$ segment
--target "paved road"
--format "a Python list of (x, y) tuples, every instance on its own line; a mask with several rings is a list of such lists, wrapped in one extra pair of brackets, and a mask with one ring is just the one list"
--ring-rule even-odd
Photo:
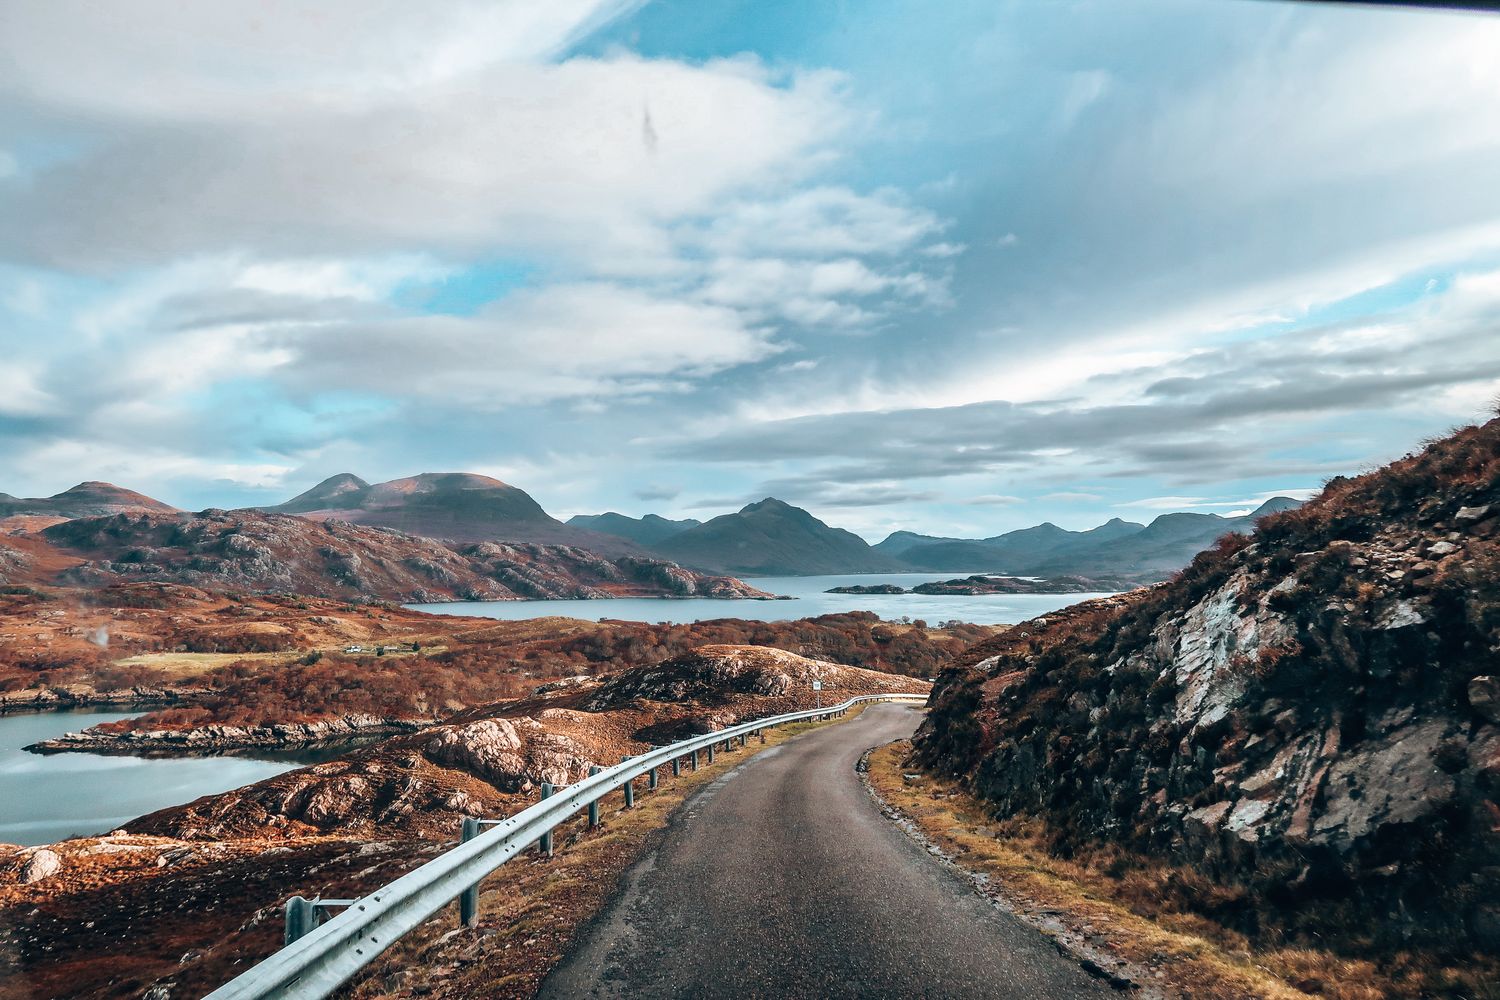
[(1036, 932), (994, 908), (930, 858), (878, 812), (853, 769), (865, 749), (912, 734), (920, 715), (909, 707), (890, 704), (871, 707), (849, 722), (817, 730), (756, 756), (685, 803), (659, 850), (632, 869), (626, 888), (542, 985), (541, 997), (714, 998), (976, 997), (1035, 1000), (1116, 996), (1114, 992), (1063, 957)]

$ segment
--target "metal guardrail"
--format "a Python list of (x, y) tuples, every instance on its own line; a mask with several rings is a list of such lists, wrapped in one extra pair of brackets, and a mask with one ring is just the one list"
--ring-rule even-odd
[(854, 697), (836, 705), (763, 718), (647, 751), (564, 788), (506, 819), (493, 822), (490, 828), (364, 897), (351, 901), (345, 910), (209, 994), (206, 1000), (247, 1000), (265, 998), (325, 998), (402, 937), (521, 852), (549, 836), (553, 829), (608, 793), (690, 754), (713, 750), (722, 743), (783, 724), (834, 717), (861, 703), (903, 700), (926, 700), (926, 695), (886, 694)]

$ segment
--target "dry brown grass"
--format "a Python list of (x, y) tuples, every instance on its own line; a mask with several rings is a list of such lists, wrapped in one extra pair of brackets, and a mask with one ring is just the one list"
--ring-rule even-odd
[[(392, 946), (343, 995), (360, 1000), (390, 1000), (417, 995), (439, 998), (529, 998), (563, 956), (583, 925), (606, 906), (630, 866), (647, 853), (663, 833), (673, 813), (691, 794), (758, 753), (827, 723), (804, 723), (766, 731), (764, 746), (752, 739), (747, 749), (719, 755), (715, 763), (672, 779), (669, 768), (663, 768), (658, 791), (647, 792), (645, 778), (637, 779), (636, 808), (624, 810), (622, 792), (612, 793), (602, 804), (600, 828), (589, 830), (583, 815), (557, 828), (554, 856), (547, 860), (533, 850), (505, 865), (480, 887), (480, 926), (471, 931), (458, 928), (455, 904)], [(862, 708), (856, 707), (840, 722), (855, 717)]]
[(905, 761), (911, 746), (903, 740), (871, 753), (869, 779), (876, 792), (964, 869), (988, 876), (988, 884), (1025, 916), (1048, 915), (1146, 973), (1145, 982), (1199, 1000), (1285, 1000), (1314, 996), (1348, 1000), (1387, 1000), (1422, 997), (1500, 998), (1500, 979), (1494, 967), (1442, 968), (1418, 954), (1394, 955), (1383, 965), (1310, 948), (1254, 948), (1245, 936), (1220, 925), (1204, 913), (1218, 903), (1233, 906), (1235, 889), (1219, 885), (1191, 869), (1106, 846), (1062, 860), (1046, 851), (1044, 831), (1036, 823), (994, 822), (980, 803), (955, 783), (927, 775), (909, 779)]

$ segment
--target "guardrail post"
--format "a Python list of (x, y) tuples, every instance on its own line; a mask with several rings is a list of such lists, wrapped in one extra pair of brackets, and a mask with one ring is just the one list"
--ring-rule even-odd
[(699, 768), (699, 753), (696, 749), (692, 752), (691, 759), (691, 770), (696, 772)]
[[(628, 809), (634, 807), (634, 778), (625, 781), (623, 786), (625, 806)], [(622, 756), (622, 763), (630, 759), (630, 755)]]
[(760, 729), (756, 731), (761, 745), (765, 745), (767, 739), (766, 734), (764, 729)]
[[(554, 839), (552, 830), (548, 829), (541, 837), (539, 841), (539, 849), (541, 854), (549, 858), (553, 856)], [(549, 782), (543, 782), (541, 786), (541, 798), (544, 800), (552, 796), (555, 787)]]
[[(478, 883), (465, 889), (459, 896), (460, 922), (463, 927), (473, 927), (477, 925)], [(461, 842), (467, 842), (478, 836), (481, 828), (479, 820), (472, 817), (463, 817), (461, 829)]]
[(658, 768), (652, 767), (648, 773), (648, 790), (656, 790), (658, 786)]
[[(588, 807), (588, 824), (590, 828), (598, 827), (600, 822), (600, 810), (599, 799), (590, 800)], [(600, 773), (601, 768), (597, 766), (591, 766), (589, 772), (591, 777)]]
[(712, 742), (707, 749), (707, 760), (711, 765), (715, 759), (715, 748)]
[(314, 929), (316, 916), (316, 909), (312, 901), (300, 895), (293, 895), (284, 905), (285, 922), (284, 929), (284, 946), (291, 944)]
[(681, 776), (681, 757), (674, 757), (671, 764), (673, 778)]

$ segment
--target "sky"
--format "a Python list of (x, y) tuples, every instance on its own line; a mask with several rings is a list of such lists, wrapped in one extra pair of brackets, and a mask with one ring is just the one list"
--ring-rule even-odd
[(1500, 379), (1500, 16), (1250, 0), (909, 0), (582, 0), (320, 4), (57, 0), (0, 7), (0, 491), (42, 497), (89, 478), (112, 481), (189, 509), (275, 503), (344, 470), (376, 481), (428, 471), (478, 471), (524, 488), (556, 516), (611, 510), (706, 518), (771, 494), (875, 540), (896, 529), (976, 537), (1049, 520), (1073, 529), (1180, 509), (1232, 514), (1277, 494), (1307, 497), (1328, 477), (1368, 470), (1490, 411)]

